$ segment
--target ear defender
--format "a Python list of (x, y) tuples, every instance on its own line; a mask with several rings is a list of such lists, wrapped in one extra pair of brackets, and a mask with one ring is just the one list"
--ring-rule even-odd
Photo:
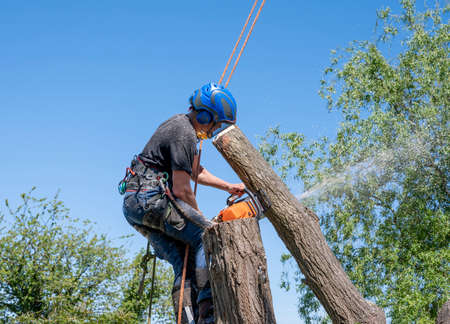
[(199, 124), (206, 125), (212, 122), (213, 121), (213, 117), (211, 113), (205, 110), (199, 110), (197, 113), (196, 118)]

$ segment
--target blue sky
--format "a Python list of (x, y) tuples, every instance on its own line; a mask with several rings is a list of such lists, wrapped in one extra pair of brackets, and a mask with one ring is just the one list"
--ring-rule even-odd
[[(62, 197), (73, 216), (94, 220), (98, 233), (108, 233), (112, 239), (135, 232), (124, 220), (121, 210), (121, 196), (117, 194), (116, 186), (132, 156), (141, 150), (157, 126), (171, 115), (186, 112), (188, 98), (193, 90), (207, 82), (218, 80), (253, 2), (240, 0), (216, 1), (42, 1), (3, 0), (0, 5), (0, 142), (1, 148), (0, 171), (1, 183), (0, 200), (7, 198), (14, 202), (19, 195), (36, 185), (38, 196), (51, 196), (60, 188)], [(350, 1), (296, 1), (278, 0), (267, 2), (229, 86), (238, 103), (238, 125), (255, 145), (269, 127), (280, 125), (282, 130), (303, 132), (310, 140), (324, 135), (333, 137), (340, 121), (338, 113), (329, 113), (317, 93), (323, 69), (329, 64), (331, 49), (346, 47), (351, 40), (373, 40), (377, 9), (387, 6), (398, 10), (397, 0)], [(299, 323), (296, 307), (296, 294), (279, 290), (281, 269), (280, 254), (287, 251), (268, 220), (261, 220), (261, 231), (267, 255), (274, 304), (278, 323)], [(203, 165), (215, 174), (229, 181), (240, 181), (210, 142), (204, 145)], [(199, 206), (204, 213), (212, 218), (224, 206), (227, 193), (200, 186), (198, 193)], [(126, 241), (130, 254), (145, 246), (144, 239), (137, 235)], [(298, 195), (301, 185), (293, 184), (293, 192)]]

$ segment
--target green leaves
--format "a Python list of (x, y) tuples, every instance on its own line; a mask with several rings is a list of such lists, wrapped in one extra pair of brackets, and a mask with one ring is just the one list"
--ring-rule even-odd
[[(11, 221), (4, 229), (0, 228), (0, 313), (5, 321), (14, 321), (22, 323), (126, 323), (140, 322), (144, 318), (148, 301), (147, 295), (143, 300), (127, 297), (132, 289), (136, 286), (135, 282), (142, 270), (136, 266), (136, 261), (130, 263), (125, 257), (125, 250), (114, 246), (105, 235), (99, 235), (94, 232), (89, 221), (82, 222), (69, 216), (68, 210), (56, 195), (53, 199), (32, 197), (33, 189), (28, 193), (21, 195), (22, 203), (15, 210), (5, 202), (9, 212), (7, 220)], [(159, 291), (155, 295), (158, 303), (167, 302), (170, 295), (171, 271), (164, 265), (160, 265), (157, 272), (158, 276), (157, 284)], [(163, 318), (170, 318), (166, 307), (165, 311), (160, 309), (154, 313)], [(149, 291), (148, 284), (145, 291)]]
[[(306, 191), (297, 196), (304, 203), (315, 209), (321, 217), (321, 225), (328, 242), (353, 282), (357, 285), (364, 296), (375, 301), (386, 310), (393, 323), (433, 323), (439, 306), (450, 298), (449, 263), (450, 220), (449, 205), (449, 109), (450, 105), (449, 44), (450, 38), (448, 18), (443, 18), (450, 6), (431, 8), (418, 13), (412, 0), (402, 0), (403, 13), (395, 16), (389, 8), (378, 12), (378, 30), (379, 42), (356, 41), (342, 51), (333, 52), (330, 67), (325, 70), (319, 93), (326, 101), (329, 109), (341, 113), (343, 121), (333, 141), (326, 139), (308, 140), (301, 134), (293, 132), (284, 134), (279, 127), (269, 130), (259, 147), (266, 159), (276, 166), (283, 178), (301, 181)], [(316, 301), (308, 287), (301, 282), (302, 276), (298, 273), (293, 276), (300, 294), (299, 312), (307, 323), (321, 320)], [(285, 273), (283, 279), (284, 287), (290, 285)]]
[(110, 287), (116, 283), (117, 278), (112, 269), (119, 269), (119, 274), (124, 264), (123, 251), (110, 247), (106, 238), (92, 234), (89, 228), (76, 229), (75, 223), (69, 223), (68, 211), (58, 198), (51, 200), (33, 198), (30, 193), (21, 195), (22, 203), (11, 215), (13, 222), (8, 231), (0, 236), (0, 256), (2, 260), (0, 267), (0, 300), (9, 305), (6, 310), (12, 316), (33, 316), (37, 319), (50, 319), (63, 313), (76, 315), (88, 319), (102, 307), (95, 299), (105, 296), (115, 297), (119, 291), (110, 291)]

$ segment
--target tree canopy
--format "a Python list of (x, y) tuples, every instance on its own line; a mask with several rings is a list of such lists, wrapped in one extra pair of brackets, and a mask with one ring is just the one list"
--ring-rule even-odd
[[(142, 296), (137, 294), (142, 275), (141, 259), (144, 253), (143, 249), (131, 262), (126, 256), (126, 251), (123, 246), (116, 246), (104, 235), (95, 234), (90, 223), (71, 217), (68, 210), (56, 195), (53, 199), (35, 198), (32, 191), (21, 195), (22, 203), (14, 209), (6, 200), (8, 217), (0, 214), (0, 289), (0, 322), (37, 323), (140, 323), (146, 318), (150, 292), (150, 274), (144, 282), (144, 291)], [(153, 317), (163, 323), (168, 323), (172, 321), (171, 297), (172, 271), (164, 264), (158, 261), (154, 298)]]
[[(299, 132), (282, 132), (279, 127), (270, 129), (261, 142), (260, 149), (267, 160), (277, 167), (283, 179), (301, 182), (306, 190), (298, 198), (321, 215), (321, 227), (330, 245), (351, 279), (365, 296), (385, 309), (393, 323), (433, 323), (439, 308), (450, 296), (449, 266), (450, 252), (448, 245), (450, 236), (449, 201), (449, 103), (450, 99), (449, 70), (449, 43), (448, 4), (419, 11), (413, 0), (401, 0), (402, 12), (396, 16), (388, 7), (378, 11), (377, 41), (356, 41), (343, 50), (332, 51), (331, 65), (325, 70), (319, 93), (325, 99), (330, 111), (341, 113), (342, 119), (335, 138), (308, 139)], [(302, 275), (296, 267), (294, 281), (299, 293), (299, 313), (307, 323), (325, 321), (317, 300), (302, 280)], [(288, 289), (291, 281), (284, 276), (283, 285)], [(288, 264), (289, 255), (281, 259)]]

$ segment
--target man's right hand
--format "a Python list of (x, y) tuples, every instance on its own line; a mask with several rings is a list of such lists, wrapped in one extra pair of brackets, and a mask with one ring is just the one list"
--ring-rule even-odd
[(243, 183), (238, 183), (240, 184), (229, 184), (229, 186), (227, 189), (227, 190), (230, 194), (235, 195), (242, 196), (240, 195), (244, 194), (245, 186)]

